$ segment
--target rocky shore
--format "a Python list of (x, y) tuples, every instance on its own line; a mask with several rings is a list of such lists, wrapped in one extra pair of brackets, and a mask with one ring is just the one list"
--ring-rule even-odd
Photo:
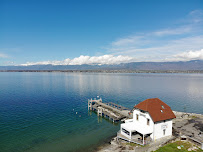
[(120, 152), (122, 151), (127, 152), (136, 151), (141, 152), (148, 151), (146, 152), (154, 151), (168, 143), (173, 141), (178, 140), (182, 137), (186, 137), (190, 139), (191, 140), (197, 141), (195, 144), (200, 147), (202, 145), (197, 145), (202, 142), (203, 142), (203, 115), (201, 114), (190, 113), (173, 111), (176, 116), (176, 117), (173, 121), (173, 136), (161, 140), (157, 140), (157, 141), (152, 143), (148, 145), (142, 146), (133, 143), (129, 143), (125, 141), (121, 140), (117, 140), (117, 138), (115, 137), (109, 142), (111, 143), (106, 143), (106, 144), (99, 147), (98, 147), (97, 151), (100, 152), (112, 152), (112, 151), (116, 152)]

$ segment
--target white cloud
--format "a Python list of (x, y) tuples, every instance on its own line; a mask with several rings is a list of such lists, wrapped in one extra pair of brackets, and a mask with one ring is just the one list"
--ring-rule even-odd
[(0, 58), (8, 58), (8, 55), (1, 53), (0, 54)]
[(46, 65), (50, 64), (55, 65), (78, 65), (87, 64), (91, 65), (95, 64), (99, 65), (110, 64), (118, 64), (123, 63), (130, 62), (134, 60), (135, 60), (135, 58), (128, 56), (123, 56), (121, 55), (117, 56), (111, 55), (95, 56), (89, 57), (91, 56), (86, 56), (80, 55), (82, 56), (72, 59), (70, 59), (68, 58), (62, 61), (51, 61), (33, 62), (28, 62), (24, 64), (20, 64), (23, 66), (36, 65)]
[(144, 36), (140, 35), (135, 35), (137, 36), (130, 36), (126, 38), (122, 38), (113, 42), (112, 41), (112, 46), (126, 46), (126, 45), (138, 43), (139, 41), (144, 39)]
[(188, 17), (190, 21), (194, 23), (198, 23), (202, 21), (203, 19), (203, 11), (201, 10), (195, 10), (190, 12)]
[(181, 53), (174, 55), (170, 58), (169, 58), (166, 60), (173, 61), (183, 61), (198, 60), (203, 60), (203, 49), (196, 51), (190, 51)]
[(144, 33), (135, 35), (133, 36), (129, 36), (125, 38), (121, 38), (111, 43), (112, 47), (115, 47), (130, 46), (128, 45), (133, 46), (134, 45), (138, 46), (143, 45), (150, 44), (158, 40), (162, 37), (167, 37), (175, 35), (178, 35), (187, 34), (195, 31), (194, 27), (190, 26), (182, 26), (184, 27), (173, 28), (163, 29), (155, 31), (149, 32)]
[(157, 36), (164, 36), (177, 35), (190, 33), (192, 31), (196, 29), (192, 29), (194, 28), (190, 26), (192, 25), (187, 25), (189, 26), (185, 26), (176, 28), (172, 28), (160, 30), (153, 33), (152, 34), (152, 35)]
[(167, 58), (176, 57), (173, 55), (184, 53), (182, 52), (187, 52), (191, 50), (201, 50), (203, 47), (203, 10), (194, 10), (187, 15), (184, 19), (177, 22), (173, 25), (177, 25), (174, 27), (169, 27), (157, 30), (139, 33), (122, 38), (120, 38), (112, 42), (107, 50), (115, 55), (125, 55), (129, 56), (136, 57), (137, 61), (163, 61)]
[[(138, 57), (140, 61), (154, 61), (161, 60), (158, 57), (162, 57), (163, 60), (166, 56), (171, 56), (176, 54), (190, 50), (199, 50), (203, 48), (203, 34), (202, 36), (198, 36), (182, 38), (175, 40), (168, 40), (167, 42), (163, 43), (160, 42), (161, 44), (148, 47), (128, 47), (120, 49), (121, 50), (113, 51), (114, 56), (115, 55), (121, 55), (136, 56), (137, 59)], [(146, 58), (148, 56), (151, 58)], [(153, 59), (152, 57), (153, 55)], [(157, 60), (156, 58), (157, 57)]]

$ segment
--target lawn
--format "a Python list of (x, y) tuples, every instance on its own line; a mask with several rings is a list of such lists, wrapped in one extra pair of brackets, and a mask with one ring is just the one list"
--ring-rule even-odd
[[(189, 142), (181, 141), (177, 141), (173, 143), (170, 143), (162, 147), (155, 151), (156, 152), (188, 152), (188, 148), (194, 147), (193, 146), (193, 144)], [(196, 152), (194, 151), (199, 152), (203, 152), (203, 150), (199, 149), (195, 150), (190, 152)], [(179, 146), (181, 149), (176, 148)]]

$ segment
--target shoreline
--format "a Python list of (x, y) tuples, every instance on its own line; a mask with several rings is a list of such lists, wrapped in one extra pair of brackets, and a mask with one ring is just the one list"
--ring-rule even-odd
[(172, 73), (176, 74), (180, 73), (185, 74), (203, 74), (203, 70), (127, 70), (123, 69), (117, 70), (110, 70), (106, 69), (108, 70), (0, 70), (0, 72), (45, 72), (52, 73), (50, 72), (57, 73), (55, 72), (68, 73), (165, 73), (174, 74)]
[[(122, 150), (127, 151), (124, 149), (129, 149), (127, 150), (131, 151), (129, 146), (126, 144), (125, 146), (117, 143), (116, 138), (117, 137), (116, 135), (112, 137), (110, 141), (109, 139), (104, 142), (104, 144), (101, 144), (101, 145), (97, 147), (95, 151), (98, 152), (109, 152), (113, 151), (115, 152), (124, 151)], [(174, 124), (179, 122), (183, 122), (184, 121), (198, 118), (202, 119), (203, 122), (203, 114), (191, 113), (185, 112), (173, 111), (176, 116), (176, 117), (173, 121)], [(157, 149), (161, 147), (156, 145), (157, 147), (153, 149)], [(161, 145), (163, 146), (165, 144), (161, 144), (161, 141), (160, 144)]]

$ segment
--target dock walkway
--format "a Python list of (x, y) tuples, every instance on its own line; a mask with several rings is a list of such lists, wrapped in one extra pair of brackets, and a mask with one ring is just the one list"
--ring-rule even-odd
[(102, 116), (107, 117), (113, 121), (114, 122), (122, 120), (120, 119), (128, 118), (126, 119), (132, 118), (132, 115), (129, 114), (130, 110), (127, 108), (111, 102), (107, 103), (103, 103), (101, 97), (100, 99), (96, 99), (92, 100), (93, 99), (88, 100), (88, 110), (96, 111), (98, 115), (98, 116)]

